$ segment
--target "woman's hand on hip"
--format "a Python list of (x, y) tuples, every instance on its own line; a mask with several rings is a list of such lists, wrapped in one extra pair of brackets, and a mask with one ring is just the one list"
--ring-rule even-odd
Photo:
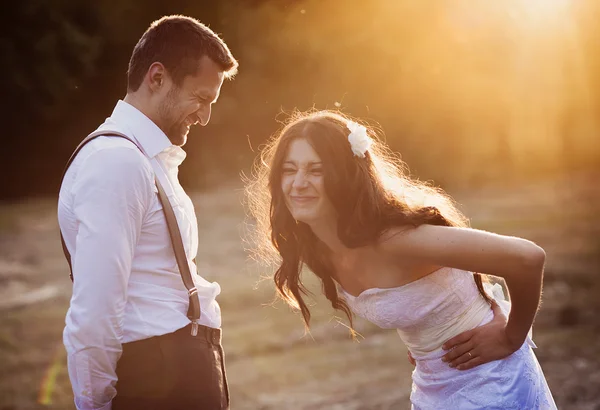
[(506, 332), (507, 319), (503, 312), (495, 301), (492, 301), (492, 306), (494, 317), (489, 323), (471, 330), (462, 333), (449, 340), (442, 346), (444, 350), (451, 350), (442, 357), (443, 361), (448, 363), (450, 367), (460, 370), (467, 370), (488, 362), (502, 359), (512, 354), (520, 347), (521, 343), (517, 345), (511, 341)]

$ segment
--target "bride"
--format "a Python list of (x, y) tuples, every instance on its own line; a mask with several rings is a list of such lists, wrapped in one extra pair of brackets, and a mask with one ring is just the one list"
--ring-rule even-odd
[[(300, 310), (308, 327), (311, 314), (302, 296), (307, 293), (299, 275), (304, 264), (321, 279), (324, 293), (334, 308), (345, 312), (352, 326), (352, 314), (359, 315), (383, 328), (396, 329), (415, 362), (411, 399), (412, 409), (555, 409), (555, 404), (532, 348), (534, 344), (529, 334), (540, 301), (545, 253), (540, 247), (529, 241), (468, 228), (466, 219), (456, 208), (451, 199), (439, 190), (412, 180), (404, 174), (401, 162), (365, 127), (335, 112), (321, 111), (295, 115), (263, 152), (246, 187), (246, 193), (251, 213), (256, 219), (258, 244), (264, 258), (280, 264), (273, 278), (280, 295), (290, 304)], [(484, 275), (477, 272), (503, 277), (509, 290), (512, 306), (505, 301), (500, 286), (491, 286)]]

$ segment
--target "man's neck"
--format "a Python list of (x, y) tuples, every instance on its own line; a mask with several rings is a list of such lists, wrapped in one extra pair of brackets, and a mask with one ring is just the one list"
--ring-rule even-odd
[(156, 124), (158, 125), (154, 117), (153, 112), (150, 108), (146, 102), (147, 100), (141, 97), (136, 93), (130, 93), (128, 92), (124, 98), (123, 101), (134, 107)]

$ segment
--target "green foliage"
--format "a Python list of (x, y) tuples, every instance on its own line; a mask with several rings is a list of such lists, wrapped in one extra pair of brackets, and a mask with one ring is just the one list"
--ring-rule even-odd
[[(23, 110), (20, 114), (27, 118), (44, 119), (51, 118), (62, 113), (71, 93), (75, 92), (84, 80), (95, 73), (97, 61), (101, 51), (102, 41), (98, 34), (90, 30), (94, 24), (94, 19), (89, 8), (83, 3), (72, 3), (38, 0), (39, 1), (14, 2), (11, 10), (3, 10), (1, 27), (4, 32), (0, 44), (0, 53), (5, 74), (3, 78), (4, 97)], [(20, 115), (13, 120), (22, 120)]]
[(521, 178), (578, 167), (597, 167), (600, 162), (599, 118), (600, 96), (596, 73), (600, 62), (595, 51), (600, 45), (600, 32), (595, 24), (600, 8), (589, 0), (572, 5), (554, 2), (544, 7), (522, 2), (447, 3), (434, 1), (378, 0), (350, 4), (342, 0), (245, 0), (209, 1), (175, 0), (121, 1), (31, 0), (13, 3), (0, 14), (0, 61), (3, 68), (2, 95), (10, 110), (5, 117), (0, 172), (14, 175), (8, 187), (2, 187), (0, 196), (9, 197), (56, 192), (62, 166), (77, 143), (107, 117), (116, 100), (125, 94), (127, 64), (134, 45), (151, 22), (167, 14), (185, 14), (198, 18), (222, 35), (241, 64), (236, 80), (225, 85), (208, 128), (194, 131), (186, 149), (189, 155), (180, 175), (187, 186), (195, 188), (219, 179), (208, 174), (216, 169), (236, 175), (256, 157), (256, 148), (279, 127), (278, 121), (295, 108), (339, 108), (385, 131), (385, 139), (421, 177), (443, 183), (484, 183), (491, 178)]

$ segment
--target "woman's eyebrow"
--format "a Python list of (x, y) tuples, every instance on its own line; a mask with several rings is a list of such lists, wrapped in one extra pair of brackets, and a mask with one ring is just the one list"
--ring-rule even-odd
[[(320, 161), (310, 161), (306, 163), (306, 165), (311, 166), (318, 165), (322, 165), (322, 162)], [(283, 163), (285, 164), (296, 165), (296, 161), (290, 160), (288, 160)]]

